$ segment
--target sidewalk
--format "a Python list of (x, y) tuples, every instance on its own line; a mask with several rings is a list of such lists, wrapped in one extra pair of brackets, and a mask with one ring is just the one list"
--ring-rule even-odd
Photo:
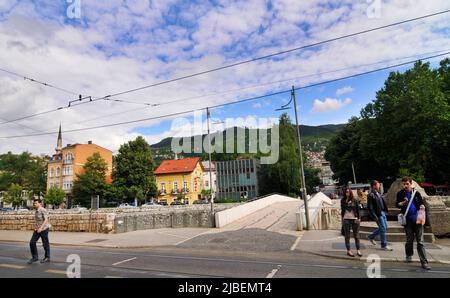
[[(355, 255), (354, 258), (346, 255), (346, 250), (344, 237), (340, 235), (340, 231), (330, 230), (313, 230), (306, 231), (296, 247), (296, 250), (333, 258), (352, 260), (353, 259), (366, 260), (369, 255), (374, 254), (378, 255), (382, 261), (405, 262), (405, 250), (403, 242), (392, 242), (388, 244), (393, 248), (393, 251), (386, 251), (382, 250), (378, 241), (376, 246), (372, 245), (367, 239), (361, 239), (361, 251), (363, 255), (360, 259), (357, 255), (353, 237), (350, 241), (352, 250)], [(436, 244), (425, 243), (427, 258), (430, 263), (435, 263), (450, 264), (450, 246), (439, 245), (439, 239)], [(414, 242), (414, 251), (413, 262), (420, 262), (416, 248), (416, 242)]]
[[(186, 228), (172, 229), (162, 229), (142, 230), (125, 233), (113, 234), (70, 232), (50, 232), (49, 237), (51, 245), (60, 245), (98, 247), (119, 248), (141, 248), (163, 246), (177, 245), (189, 240), (201, 234), (206, 233), (215, 229), (203, 228)], [(0, 230), (0, 241), (23, 242), (29, 242), (33, 231)]]

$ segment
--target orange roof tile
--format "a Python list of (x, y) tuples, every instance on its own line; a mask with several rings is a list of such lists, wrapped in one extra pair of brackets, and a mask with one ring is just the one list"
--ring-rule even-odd
[(164, 160), (158, 168), (156, 169), (155, 174), (163, 174), (182, 173), (191, 172), (195, 169), (196, 165), (200, 162), (200, 158), (196, 157), (197, 158), (188, 158), (176, 160)]

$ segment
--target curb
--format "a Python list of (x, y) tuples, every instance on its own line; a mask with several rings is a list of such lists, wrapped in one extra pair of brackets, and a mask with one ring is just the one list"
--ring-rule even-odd
[[(105, 245), (99, 246), (101, 245), (80, 244), (66, 243), (50, 242), (51, 247), (52, 246), (70, 246), (81, 247), (102, 248), (106, 248), (127, 249), (144, 249), (155, 248), (168, 247), (166, 246), (159, 245), (149, 246), (127, 246), (109, 245)], [(0, 244), (1, 242), (20, 243), (29, 243), (29, 241), (21, 240), (10, 240), (0, 239)]]
[[(352, 257), (339, 255), (335, 255), (318, 252), (303, 250), (299, 249), (298, 251), (305, 253), (308, 253), (314, 255), (335, 259), (349, 260), (356, 261), (365, 261), (366, 259), (363, 254), (363, 257), (356, 257), (358, 256)], [(381, 261), (389, 262), (393, 262), (406, 263), (404, 259), (394, 258), (380, 258)], [(428, 263), (446, 264), (450, 264), (450, 261), (446, 261), (438, 260), (432, 259), (434, 260), (429, 260)], [(411, 263), (412, 264), (416, 263), (420, 265), (420, 261), (413, 260)]]

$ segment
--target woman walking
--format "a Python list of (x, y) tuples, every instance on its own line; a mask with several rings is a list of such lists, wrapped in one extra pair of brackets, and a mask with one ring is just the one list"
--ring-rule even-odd
[(360, 226), (360, 215), (359, 213), (360, 209), (358, 200), (354, 198), (352, 190), (350, 188), (346, 188), (344, 192), (344, 196), (341, 201), (341, 215), (343, 219), (343, 224), (345, 240), (346, 247), (347, 251), (347, 255), (351, 257), (355, 257), (350, 247), (350, 228), (352, 229), (358, 256), (361, 257), (362, 255), (360, 248), (359, 228)]

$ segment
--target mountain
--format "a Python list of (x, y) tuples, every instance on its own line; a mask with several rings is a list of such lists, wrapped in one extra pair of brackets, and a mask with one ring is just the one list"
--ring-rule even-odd
[[(305, 146), (309, 145), (312, 146), (314, 145), (314, 142), (319, 142), (326, 143), (341, 129), (346, 125), (344, 124), (328, 124), (330, 125), (310, 126), (304, 125), (300, 125), (300, 132), (302, 140), (302, 145)], [(168, 137), (155, 144), (151, 145), (151, 149), (170, 149), (171, 146), (172, 138)], [(207, 136), (203, 135), (203, 138)]]

